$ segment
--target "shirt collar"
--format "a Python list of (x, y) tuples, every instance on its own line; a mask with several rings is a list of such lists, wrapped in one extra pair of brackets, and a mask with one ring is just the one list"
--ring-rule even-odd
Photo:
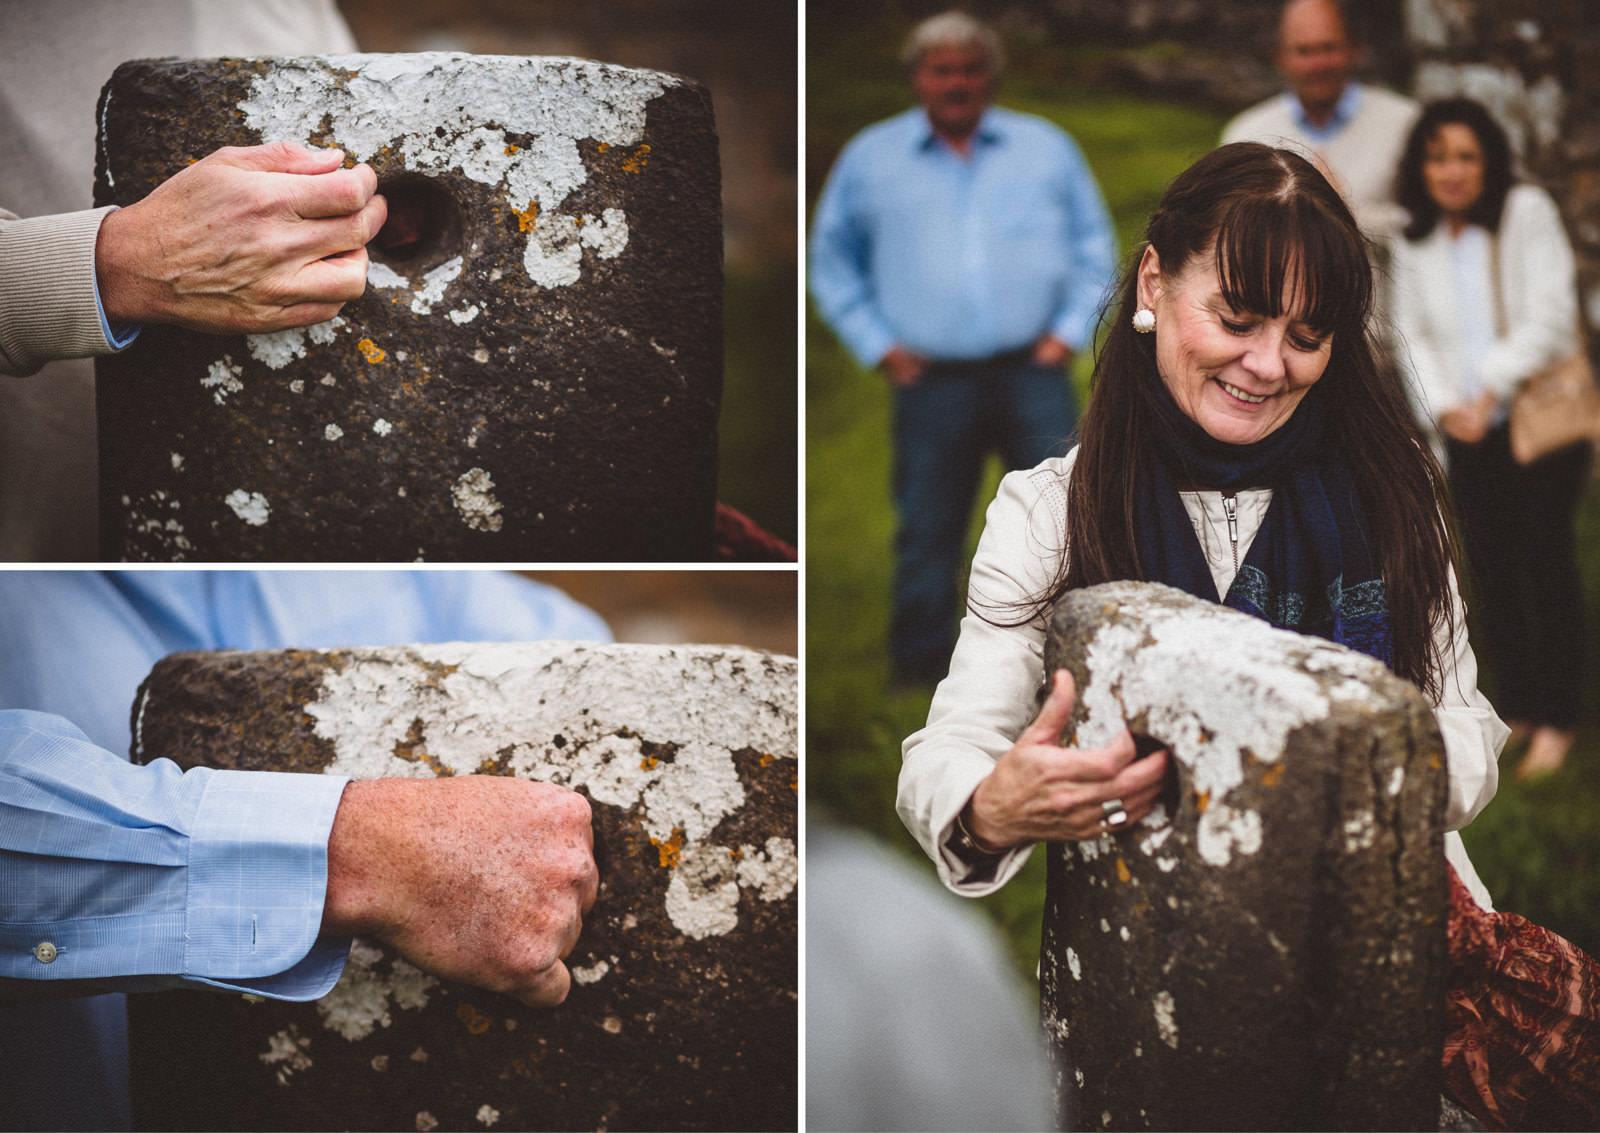
[[(993, 111), (993, 106), (985, 108), (973, 136), (977, 143), (991, 145), (1001, 141), (1004, 129), (1002, 121)], [(914, 137), (915, 145), (918, 150), (925, 151), (941, 144), (928, 119), (925, 111), (919, 107), (914, 109), (919, 127)]]
[(1336, 135), (1346, 127), (1360, 110), (1361, 90), (1359, 83), (1349, 82), (1346, 86), (1335, 107), (1334, 112), (1327, 124), (1318, 127), (1310, 123), (1298, 98), (1291, 91), (1286, 94), (1290, 113), (1297, 126), (1316, 141), (1325, 141)]

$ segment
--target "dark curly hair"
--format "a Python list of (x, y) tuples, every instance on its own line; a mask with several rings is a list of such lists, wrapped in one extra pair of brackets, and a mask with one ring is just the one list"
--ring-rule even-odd
[(1485, 156), (1483, 192), (1467, 211), (1465, 219), (1494, 233), (1498, 229), (1508, 192), (1515, 182), (1509, 141), (1505, 131), (1483, 104), (1467, 97), (1452, 97), (1431, 102), (1424, 107), (1409, 136), (1396, 175), (1395, 195), (1398, 202), (1411, 216), (1402, 234), (1412, 242), (1426, 237), (1433, 231), (1442, 215), (1440, 208), (1428, 191), (1423, 171), (1427, 145), (1444, 125), (1464, 125), (1473, 132)]

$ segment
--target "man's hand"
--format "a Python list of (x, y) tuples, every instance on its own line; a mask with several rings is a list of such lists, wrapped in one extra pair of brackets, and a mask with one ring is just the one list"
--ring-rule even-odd
[(1069, 344), (1051, 334), (1047, 333), (1036, 342), (1033, 348), (1033, 361), (1039, 366), (1052, 368), (1065, 367), (1070, 364), (1074, 356), (1074, 352)]
[(890, 348), (878, 363), (878, 368), (883, 371), (891, 384), (899, 389), (913, 386), (921, 377), (927, 366), (927, 359), (903, 347), (897, 345)]
[(366, 165), (343, 169), (340, 150), (313, 150), (285, 141), (257, 147), (220, 149), (173, 176), (139, 202), (105, 216), (95, 254), (105, 316), (113, 323), (170, 323), (211, 333), (258, 333), (314, 324), (332, 318), (344, 303), (363, 294), (368, 263), (365, 245), (381, 229), (387, 213), (384, 198), (376, 194), (376, 174)]
[(343, 795), (329, 841), (328, 886), (322, 929), (326, 933), (365, 936), (389, 944), (411, 962), (436, 975), (515, 996), (533, 1006), (561, 1004), (570, 989), (570, 975), (563, 961), (578, 940), (582, 917), (595, 902), (598, 882), (587, 800), (566, 788), (505, 777), (471, 775), (436, 779), (387, 779), (350, 782)]

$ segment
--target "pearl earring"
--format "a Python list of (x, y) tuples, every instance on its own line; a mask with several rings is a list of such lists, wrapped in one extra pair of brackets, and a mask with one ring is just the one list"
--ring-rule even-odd
[(1154, 311), (1147, 307), (1139, 307), (1132, 317), (1132, 327), (1139, 333), (1148, 334), (1154, 330), (1156, 321)]

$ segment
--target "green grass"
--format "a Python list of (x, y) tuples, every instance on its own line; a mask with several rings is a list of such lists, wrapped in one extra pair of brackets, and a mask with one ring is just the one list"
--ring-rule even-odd
[[(807, 784), (809, 804), (877, 835), (930, 868), (897, 819), (893, 806), (901, 739), (922, 724), (928, 707), (928, 695), (888, 693), (887, 628), (893, 518), (889, 492), (889, 396), (881, 378), (857, 368), (812, 311), (806, 322), (807, 480)], [(1491, 807), (1463, 834), (1498, 907), (1523, 914), (1600, 955), (1600, 712), (1592, 680), (1579, 746), (1557, 777), (1525, 787), (1507, 777)], [(1078, 84), (1073, 76), (1094, 73), (1090, 47), (1068, 51), (1033, 42), (1012, 51), (1013, 73), (999, 101), (1055, 120), (1078, 140), (1100, 181), (1126, 257), (1166, 183), (1217, 138), (1223, 118), (1205, 111)], [(811, 29), (807, 129), (809, 199), (813, 200), (834, 154), (856, 130), (909, 104), (892, 53), (902, 29), (874, 25)], [(982, 903), (1007, 935), (1020, 970), (1031, 977), (1036, 961), (1043, 886), (1042, 855), (1037, 854), (1026, 873)], [(1580, 522), (1590, 627), (1600, 627), (1600, 491), (1590, 491)], [(1600, 674), (1600, 642), (1591, 631), (1591, 671)]]

